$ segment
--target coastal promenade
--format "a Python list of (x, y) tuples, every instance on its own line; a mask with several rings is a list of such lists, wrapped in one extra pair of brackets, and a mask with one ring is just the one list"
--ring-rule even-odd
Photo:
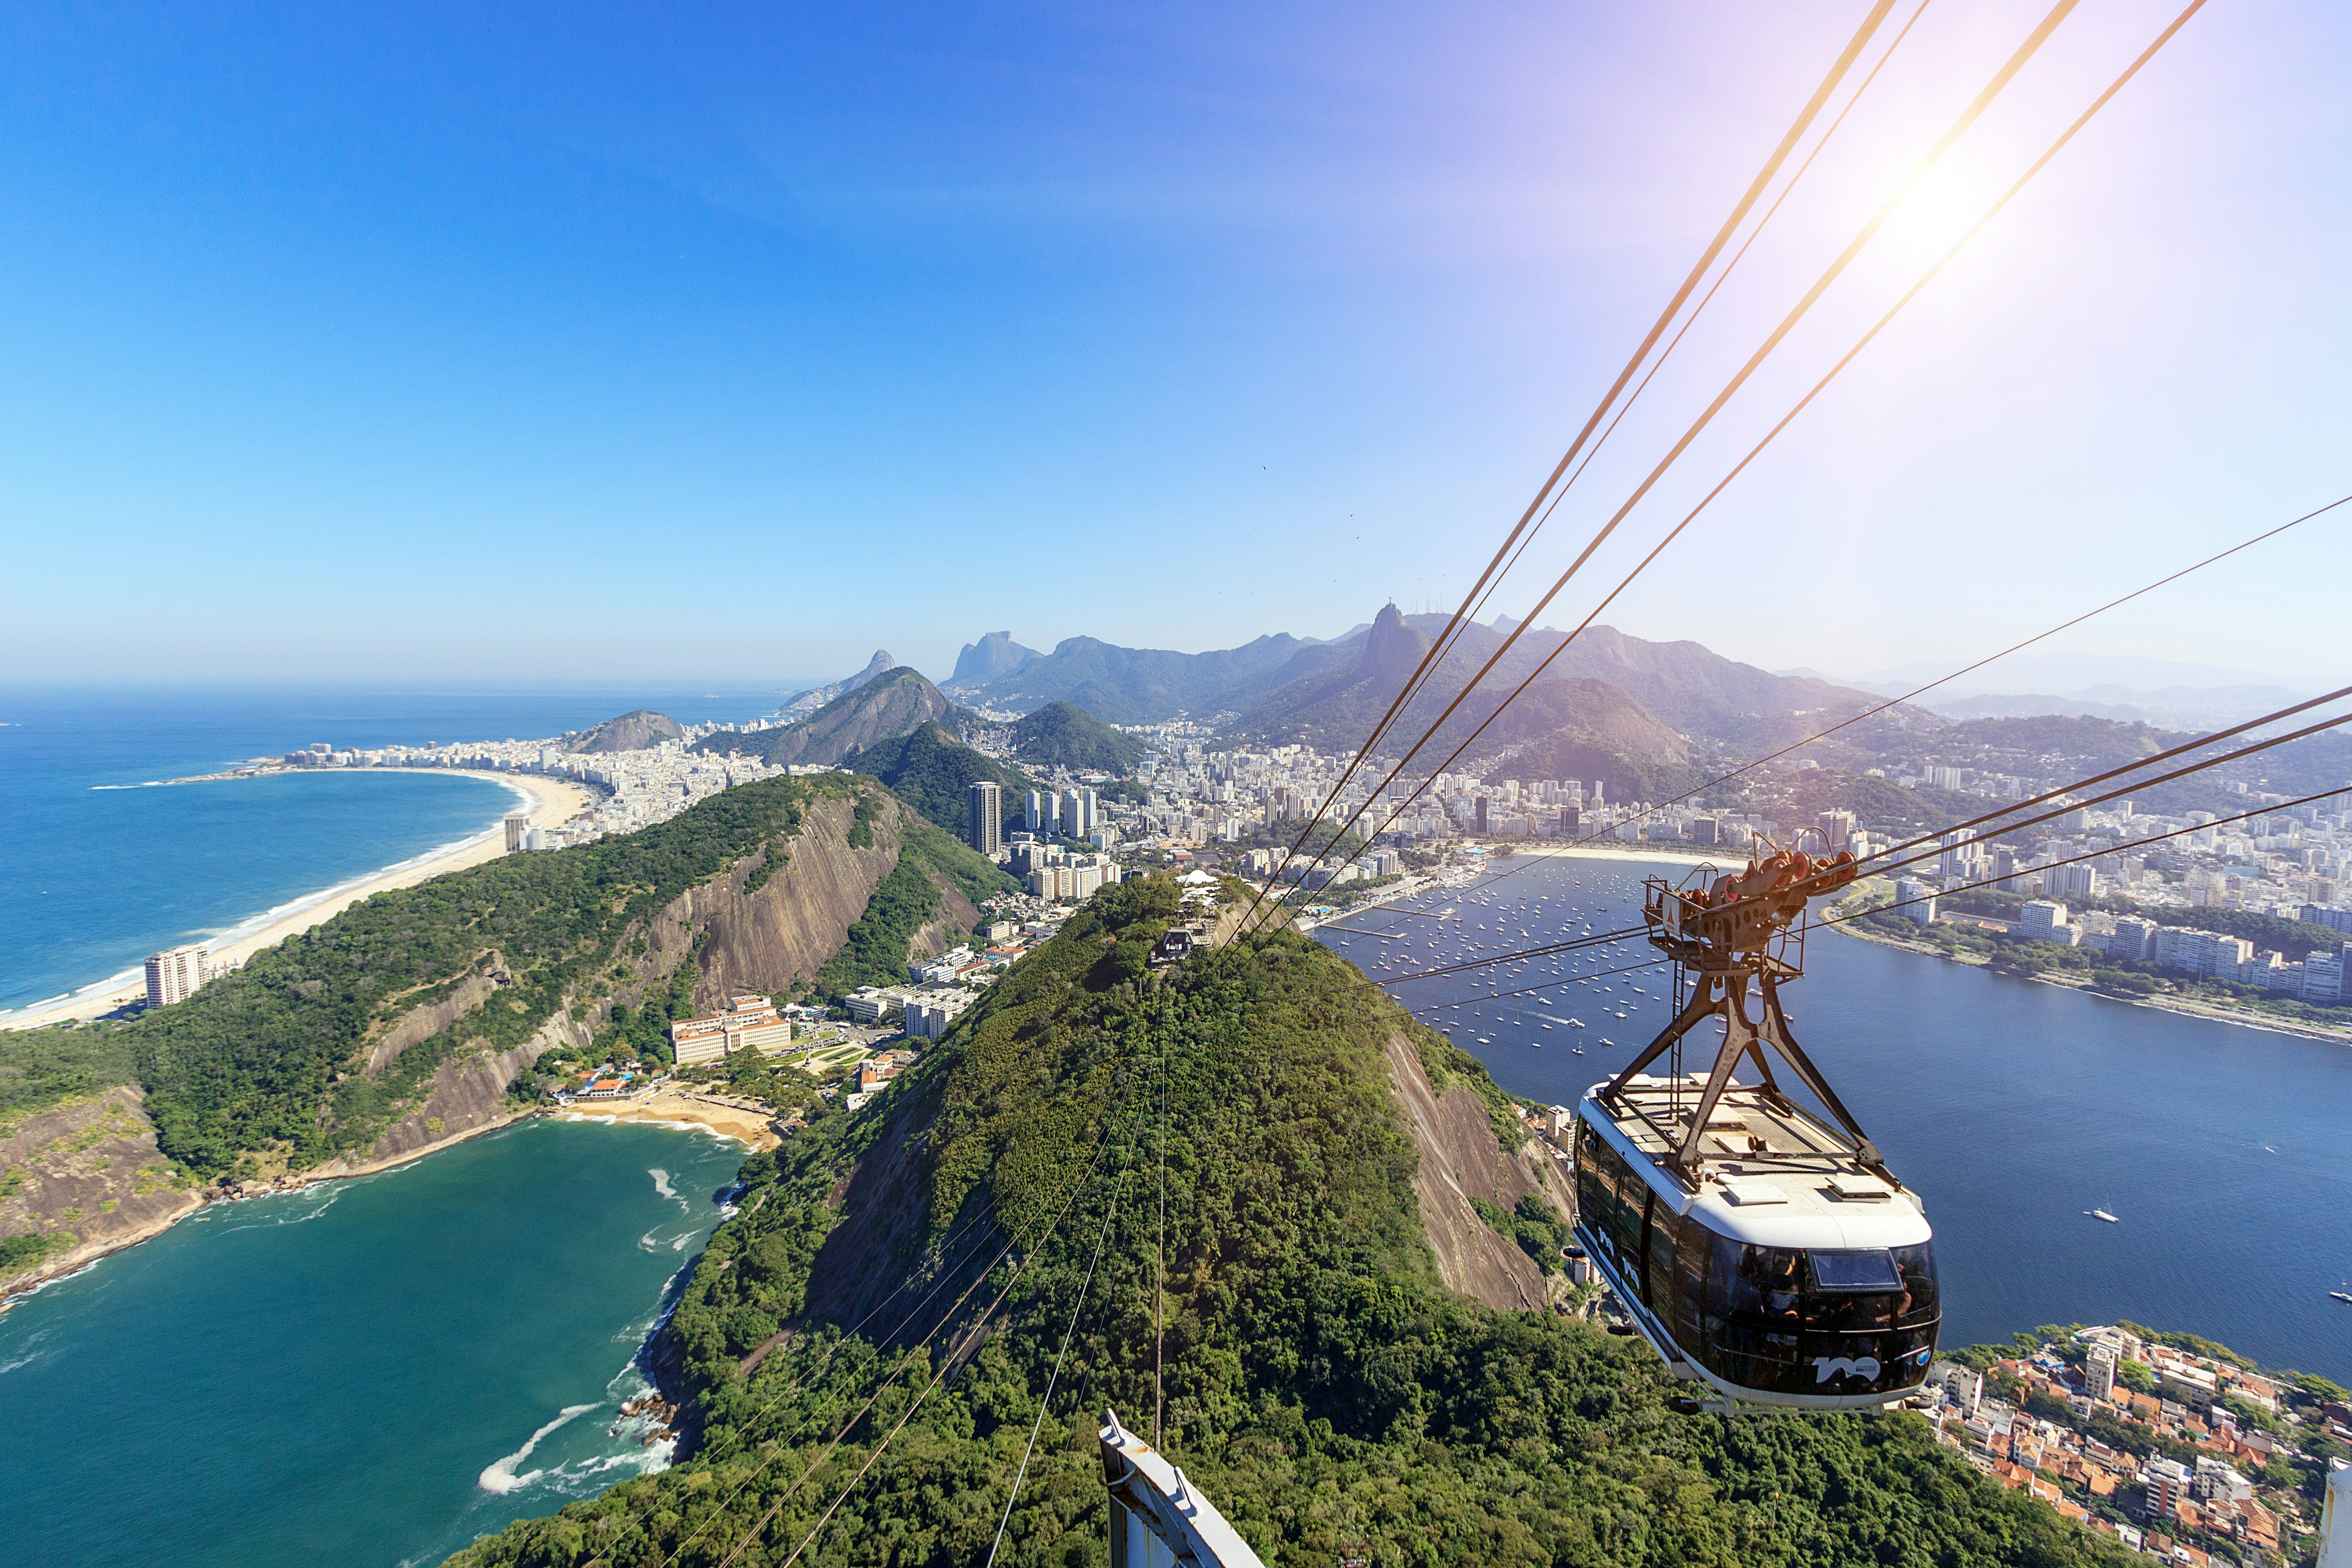
[[(240, 931), (211, 952), (214, 962), (241, 964), (253, 954), (326, 921), (343, 910), (376, 893), (414, 885), (498, 858), (505, 852), (502, 826), (496, 826), (425, 858), (338, 886), (314, 897), (297, 901), (285, 913), (249, 931)], [(436, 769), (400, 770), (486, 779), (523, 792), (530, 799), (530, 820), (533, 826), (552, 828), (565, 823), (593, 804), (590, 790), (571, 781), (530, 774)], [(22, 1029), (98, 1017), (140, 999), (145, 994), (142, 977), (88, 991), (1, 1019), (0, 1027)]]

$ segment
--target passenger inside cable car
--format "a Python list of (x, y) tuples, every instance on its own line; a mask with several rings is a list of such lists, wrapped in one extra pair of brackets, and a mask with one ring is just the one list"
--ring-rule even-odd
[[(1921, 1218), (1916, 1242), (1875, 1248), (1848, 1247), (1832, 1232), (1820, 1247), (1767, 1246), (1718, 1231), (1659, 1193), (1588, 1123), (1580, 1123), (1578, 1234), (1621, 1293), (1638, 1300), (1683, 1356), (1736, 1391), (1776, 1403), (1885, 1402), (1924, 1382), (1939, 1320), (1932, 1246)], [(1767, 1221), (1785, 1240), (1799, 1216), (1789, 1215)]]

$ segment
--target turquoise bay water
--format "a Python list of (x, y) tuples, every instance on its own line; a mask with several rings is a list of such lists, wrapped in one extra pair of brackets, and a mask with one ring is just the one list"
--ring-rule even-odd
[(209, 1568), (430, 1563), (516, 1519), (544, 1514), (663, 1461), (667, 1446), (644, 1447), (642, 1422), (610, 1436), (621, 1401), (648, 1386), (635, 1366), (640, 1348), (721, 1212), (714, 1200), (741, 1163), (741, 1145), (665, 1128), (535, 1121), (473, 1140), (400, 1170), (286, 1195), (208, 1207), (166, 1234), (34, 1295), (0, 1319), (0, 1468), (13, 1479), (0, 1560), (28, 1568), (171, 1563)]

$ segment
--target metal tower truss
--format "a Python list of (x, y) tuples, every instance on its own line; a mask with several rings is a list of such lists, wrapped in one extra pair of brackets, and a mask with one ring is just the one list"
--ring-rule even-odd
[[(1789, 1100), (1774, 1061), (1815, 1098), (1851, 1141), (1850, 1158), (1899, 1189), (1874, 1144), (1793, 1037), (1780, 994), (1781, 984), (1802, 975), (1803, 930), (1790, 923), (1802, 918), (1806, 897), (1842, 883), (1843, 864), (1811, 874), (1805, 857), (1778, 857), (1743, 876), (1724, 876), (1710, 888), (1703, 873), (1692, 888), (1676, 889), (1659, 877), (1646, 881), (1644, 910), (1651, 942), (1676, 963), (1677, 1016), (1601, 1093), (1612, 1108), (1640, 1117), (1672, 1152), (1660, 1163), (1695, 1191), (1707, 1153), (1703, 1141), (1709, 1131), (1732, 1131), (1736, 1121), (1710, 1129), (1727, 1091), (1753, 1096), (1778, 1111), (1818, 1122), (1809, 1110)], [(1703, 1021), (1720, 1018), (1725, 1034), (1703, 1073), (1683, 1071), (1683, 1042)], [(1743, 1058), (1753, 1064), (1758, 1083), (1738, 1086), (1731, 1076)], [(1664, 1073), (1643, 1075), (1662, 1056), (1667, 1058)], [(1750, 994), (1761, 1005), (1751, 1016)]]

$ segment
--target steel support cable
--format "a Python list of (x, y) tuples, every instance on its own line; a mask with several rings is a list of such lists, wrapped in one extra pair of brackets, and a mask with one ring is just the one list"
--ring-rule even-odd
[[(1897, 844), (1862, 858), (1861, 865), (1899, 854), (1956, 833), (1971, 830), (2007, 816), (2205, 748), (2352, 694), (2352, 686), (2347, 686), (2043, 793)], [(2210, 761), (2207, 767), (2296, 739), (2352, 720), (2350, 714)], [(2174, 773), (2159, 779), (2138, 781), (2116, 794), (2144, 788), (2181, 775)], [(2032, 822), (2008, 823), (1995, 831), (2007, 832)], [(2066, 810), (2087, 803), (2070, 803)]]
[[(2113, 849), (2094, 851), (2053, 862), (2035, 870), (2047, 869), (2132, 850), (2188, 834), (2297, 808), (2352, 793), (2351, 784), (2201, 824), (2197, 824), (2116, 846)], [(1990, 887), (2008, 878), (1991, 878), (1920, 897), (1826, 918), (1815, 923), (1822, 925), (1837, 925), (1958, 892)]]
[[(1432, 645), (1355, 757), (1365, 760), (1406, 703), (1436, 668), (1482, 588), (1493, 577), (1610, 408), (1811, 125), (1893, 6), (1894, 0), (1877, 0), (1733, 210), (1528, 507), (1437, 639)], [(1283, 859), (1286, 867), (1339, 793), (1356, 764), (1353, 761)], [(1280, 875), (1278, 867), (1258, 893), (1261, 900)]]
[(1590, 451), (1557, 491), (1534, 528), (1527, 534), (1469, 616), (1475, 622), (1567, 494), (1603, 448), (1617, 428), (1744, 258), (1907, 37), (1932, 0), (1919, 0), (1918, 5), (1729, 260), (1601, 432)]
[(1646, 925), (1576, 940), (1426, 969), (1413, 973), (1376, 980), (1368, 976), (1304, 994), (1327, 994), (1366, 988), (1383, 989), (1390, 985), (1462, 973), (1474, 970), (1614, 944), (1647, 935)]
[(1027, 1468), (1074, 1336), (1077, 1322), (1091, 1291), (1091, 1284), (1117, 1214), (1133, 1151), (1131, 1146), (1127, 1158), (1123, 1159), (1118, 1184), (1115, 1186), (1097, 1244), (1090, 1258), (1078, 1298), (1074, 1305), (1062, 1343), (1040, 1402), (1039, 1409), (1008, 1497), (1006, 1507), (986, 1561), (986, 1568), (992, 1568), (1025, 1478)]
[[(1561, 978), (1546, 984), (1493, 993), (1483, 998), (1473, 998), (1472, 1001), (1502, 999), (1555, 990), (1584, 981), (1665, 968), (1673, 962), (1669, 959), (1654, 958), (1639, 963), (1569, 978)], [(1407, 1006), (1400, 998), (1396, 1000), (1411, 1015), (1461, 1006), (1461, 1003), (1431, 1003)]]
[[(2278, 737), (2264, 740), (2219, 757), (2200, 761), (2151, 779), (2137, 780), (2084, 801), (2070, 802), (2052, 811), (2005, 826), (2003, 832), (2031, 826), (2158, 784), (2189, 775), (2352, 722), (2352, 712)], [(1865, 864), (1859, 874), (1881, 875), (1940, 856), (1946, 848), (1938, 844), (1906, 858), (1878, 864)]]
[(1647, 926), (1642, 926), (1574, 938), (1559, 942), (1423, 969), (1409, 974), (1393, 977), (1392, 984), (1433, 978), (1515, 962), (1612, 944), (1647, 934)]
[[(1910, 194), (1976, 121), (2080, 1), (2057, 0), (2048, 13), (1836, 258), (1582, 550), (1407, 752), (1382, 785), (1384, 791), (1461, 706), (1593, 555), (1884, 226)], [(2137, 62), (1947, 254), (1638, 565), (1583, 623), (1559, 644), (1453, 754), (1454, 758), (1559, 656), (1608, 604), (1685, 529), (1941, 268), (2138, 68)], [(1349, 816), (1351, 826), (1365, 807)]]
[[(779, 1497), (761, 1519), (729, 1553), (721, 1564), (732, 1562), (746, 1542), (758, 1533), (781, 1508), (838, 1447), (842, 1441), (872, 1407), (881, 1395), (913, 1360), (914, 1355), (948, 1324), (993, 1268), (1020, 1244), (1024, 1236), (1015, 1236), (985, 1267), (919, 1342), (900, 1358), (899, 1365), (874, 1392), (866, 1402), (827, 1445), (816, 1458)], [(1055, 1218), (1054, 1225), (1058, 1226), (1059, 1221), (1093, 1177), (1108, 1147), (1108, 1135), (1097, 1142), (1093, 1159), (1089, 1162), (1087, 1170), (1074, 1184), (1069, 1198)], [(730, 1502), (774, 1459), (775, 1455), (771, 1455), (729, 1496)], [(1034, 1248), (1015, 1268), (1013, 1279), (1017, 1280), (1029, 1259), (1034, 1257)], [(1040, 1244), (1053, 1233), (1051, 1226), (1039, 1239)], [(1123, 1100), (1119, 1110), (1123, 1112), (1126, 1103)]]
[[(1463, 973), (1468, 971), (1579, 951), (1583, 948), (1613, 945), (1648, 935), (1646, 926), (1580, 940), (1576, 942), (1523, 950), (1493, 957), (1381, 980), (1368, 976), (1301, 993), (1306, 996), (1330, 995), (1370, 988), (1388, 994), (1387, 987), (1413, 981)], [(1643, 969), (1668, 961), (1653, 958), (1632, 967)], [(1555, 985), (1573, 983), (1574, 976), (1554, 981)], [(1403, 1005), (1403, 999), (1391, 994), (1391, 999)], [(1613, 970), (1595, 972), (1595, 975), (1622, 972)], [(1453, 1004), (1430, 1004), (1425, 1006), (1440, 1006)], [(1494, 995), (1516, 994), (1497, 992)]]
[[(1884, 711), (1910, 701), (1926, 693), (2180, 579), (2351, 502), (2352, 496), (2347, 496), (2251, 538), (1913, 689), (1864, 710), (1810, 736), (1747, 763), (1691, 789), (1634, 814), (1625, 823), (1638, 822)], [(1538, 862), (1531, 859), (1527, 865), (1516, 866), (1479, 886), (1487, 889)], [(1599, 840), (1601, 833), (1580, 836), (1563, 847), (1570, 848)]]
[(1154, 1384), (1153, 1447), (1160, 1450), (1162, 1441), (1161, 1420), (1164, 1399), (1164, 1336), (1166, 1227), (1166, 1163), (1168, 1127), (1168, 1093), (1167, 1034), (1162, 1030), (1160, 1038), (1160, 1119), (1157, 1140), (1158, 1173), (1158, 1234), (1156, 1250), (1154, 1322)]
[[(829, 1347), (818, 1365), (791, 1384), (763, 1405), (751, 1418), (751, 1422), (757, 1422), (785, 1397), (814, 1382), (842, 1347), (851, 1342), (871, 1319), (906, 1287), (902, 1284)], [(881, 1342), (884, 1346), (904, 1331), (986, 1244), (984, 1237), (941, 1275), (933, 1287)], [(768, 1461), (763, 1461), (732, 1489), (709, 1517), (664, 1559), (662, 1568), (671, 1568), (683, 1556), (684, 1552), (700, 1541), (711, 1524), (764, 1469)], [(984, 1215), (966, 1225), (948, 1245), (951, 1247), (958, 1240), (988, 1224), (992, 1217)], [(810, 1417), (804, 1417), (783, 1441), (787, 1443), (807, 1426)], [(722, 1456), (697, 1454), (696, 1458), (710, 1464)], [(877, 1355), (868, 1366), (878, 1365), (882, 1358)], [(748, 1422), (736, 1430), (748, 1430)]]
[[(2158, 37), (1897, 300), (1633, 568), (1604, 599), (1496, 708), (1431, 774), (1445, 771), (1477, 738), (1673, 542), (1890, 323), (2154, 56), (2206, 2), (2194, 0)], [(1404, 764), (1468, 696), (1520, 633), (1526, 630), (1586, 558), (1580, 555), (1449, 708), (1384, 782), (1383, 790), (1393, 784)], [(1373, 833), (1381, 832), (1423, 791), (1415, 789)], [(1339, 829), (1344, 833), (1361, 811)]]
[[(1550, 955), (1591, 946), (1606, 945), (1647, 934), (1647, 925), (1642, 928), (1629, 928), (1622, 931), (1574, 939), (1566, 942), (1518, 950), (1485, 958), (1427, 969), (1414, 973), (1377, 980), (1367, 976), (1362, 980), (1330, 988), (1334, 991), (1354, 989), (1369, 986), (1384, 990), (1391, 985), (1461, 973), (1470, 970)], [(2200, 760), (2156, 780), (2139, 780), (2086, 803), (2070, 804), (2060, 811), (2052, 812), (2032, 821), (2044, 821), (2078, 807), (2078, 804), (2094, 804), (2146, 787), (2152, 783), (2161, 783), (2207, 771), (2226, 763), (2304, 738), (2310, 734), (2352, 722), (2352, 713), (2320, 722), (2286, 735), (2272, 738), (2220, 757)], [(2206, 827), (2286, 810), (2338, 794), (2352, 793), (2352, 784), (2343, 788), (2250, 811), (2232, 817), (2217, 819), (2212, 823), (2198, 825), (2102, 850), (2095, 851), (2032, 868), (2037, 870), (2126, 852), (2142, 844), (2153, 843)], [(1595, 978), (1604, 973), (1621, 973), (1624, 971), (1603, 971), (1592, 975), (1564, 977), (1549, 984), (1528, 988), (1530, 992), (1551, 989), (1562, 984), (1574, 984), (1577, 979)], [(1873, 867), (1862, 871), (1861, 875), (1882, 876), (1901, 867), (1895, 866)], [(1967, 884), (1965, 888), (1947, 890), (1955, 891), (1988, 885), (2009, 879), (1994, 878), (1983, 882)], [(1665, 960), (1652, 960), (1627, 967), (1633, 969), (1654, 967)], [(1917, 859), (1928, 858), (1940, 852), (1940, 848), (1920, 855)], [(1498, 993), (1494, 995), (1528, 994), (1526, 992)], [(1454, 1003), (1429, 1005), (1454, 1005)], [(1916, 861), (1906, 861), (1899, 864), (1912, 864)], [(2328, 700), (2324, 698), (2315, 701)]]
[[(887, 1448), (948, 1375), (949, 1367), (942, 1366), (872, 1450), (856, 1474), (782, 1564), (780, 1568), (791, 1568), (843, 1503), (852, 1494)], [(1003, 1303), (1029, 1264), (1036, 1256), (1034, 1249), (1016, 1268), (1012, 1277), (981, 1315), (983, 1321)], [(782, 1498), (722, 1562), (719, 1568), (730, 1568), (735, 1558), (782, 1505)], [(1083, 1183), (1056, 1216), (1055, 1225), (1039, 1242), (1048, 1239), (1083, 1191)], [(1145, 1108), (1139, 1108), (1138, 1129)]]
[[(2322, 731), (2352, 722), (2352, 712), (2278, 736), (2270, 738), (2217, 757), (2198, 760), (2186, 766), (2151, 779), (2137, 779), (2104, 795), (2095, 796), (2085, 802), (2070, 802), (2057, 809), (2022, 822), (2010, 825), (2014, 827), (2032, 826), (2064, 815), (2068, 812), (2124, 795), (2160, 784), (2208, 771), (2220, 765), (2281, 746)], [(1577, 938), (1564, 942), (1513, 951), (1484, 958), (1435, 967), (1382, 981), (1364, 980), (1338, 989), (1352, 988), (1360, 984), (1384, 987), (1412, 981), (1436, 977), (1580, 949), (1590, 946), (1606, 945), (1647, 933), (1646, 926)], [(1909, 859), (1885, 865), (1858, 864), (1859, 875), (1880, 876), (1940, 854), (1943, 847), (1937, 846)], [(2158, 759), (2152, 758), (2081, 781), (2040, 798), (2046, 800), (2115, 776), (2116, 773), (2135, 771)], [(2352, 693), (2352, 686), (2282, 711), (2293, 712)], [(2126, 845), (2049, 864), (2054, 865), (2070, 864), (2079, 860), (2124, 852), (2133, 846)], [(2247, 816), (2263, 815), (2288, 808), (2302, 802), (2293, 802), (2284, 805), (2272, 806), (2242, 815)], [(2213, 742), (2208, 738), (2174, 750), (2173, 755), (2184, 750), (2194, 750)], [(2276, 721), (2277, 714), (2251, 721), (2252, 727)], [(2159, 838), (2178, 836), (2168, 834), (2136, 842), (2156, 842)], [(2179, 831), (2195, 831), (2193, 827)], [(1997, 878), (1992, 881), (2007, 879)]]

